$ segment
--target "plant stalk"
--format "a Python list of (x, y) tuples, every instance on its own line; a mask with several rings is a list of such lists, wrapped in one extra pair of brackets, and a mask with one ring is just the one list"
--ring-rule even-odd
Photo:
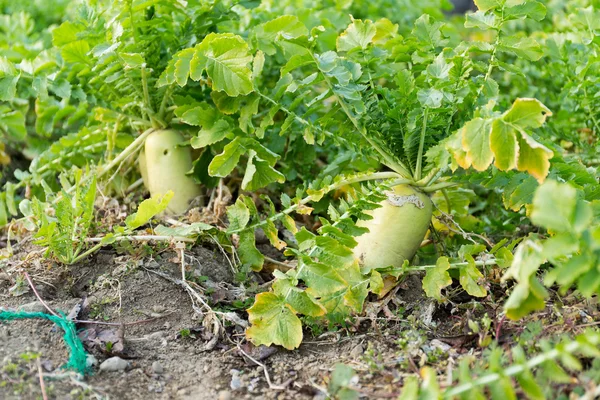
[(422, 162), (424, 147), (426, 133), (428, 118), (429, 108), (425, 108), (423, 118), (423, 124), (421, 132), (420, 140), (417, 158), (416, 162), (415, 175), (414, 174), (415, 181), (421, 180), (422, 174)]

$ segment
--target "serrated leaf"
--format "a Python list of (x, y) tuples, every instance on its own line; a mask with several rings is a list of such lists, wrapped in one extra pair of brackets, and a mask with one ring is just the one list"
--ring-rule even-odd
[(212, 126), (208, 127), (204, 127), (198, 132), (197, 136), (193, 137), (190, 141), (191, 146), (196, 149), (203, 148), (210, 145), (218, 142), (222, 140), (231, 132), (231, 128), (228, 122), (224, 119), (218, 119)]
[(430, 15), (424, 14), (415, 21), (412, 33), (421, 41), (426, 43), (433, 49), (444, 46), (448, 43), (448, 40), (443, 37), (441, 29), (443, 25), (442, 23), (433, 21)]
[(287, 304), (296, 312), (305, 315), (315, 317), (321, 316), (326, 313), (326, 309), (317, 301), (304, 290), (292, 285), (290, 279), (282, 279), (278, 278), (273, 284), (273, 290), (275, 294), (284, 298)]
[(500, 42), (498, 48), (504, 51), (510, 52), (519, 57), (521, 57), (531, 61), (537, 61), (545, 54), (540, 44), (532, 38), (528, 37), (523, 38), (513, 37), (504, 37)]
[(368, 20), (363, 21), (359, 19), (352, 19), (352, 22), (348, 26), (345, 31), (340, 34), (336, 41), (336, 47), (338, 51), (349, 51), (358, 48), (365, 50), (370, 43), (371, 43), (377, 32), (377, 29), (375, 25), (372, 21)]
[(253, 91), (252, 74), (249, 65), (252, 61), (252, 56), (249, 52), (248, 45), (241, 37), (231, 34), (216, 34), (212, 33), (204, 38), (203, 42), (196, 46), (194, 55), (190, 62), (190, 74), (193, 80), (197, 80), (200, 78), (202, 71), (206, 70), (207, 74), (212, 81), (214, 91), (224, 91), (228, 95), (234, 97), (248, 94)]
[(292, 308), (279, 296), (273, 293), (268, 292), (258, 294), (253, 306), (247, 310), (250, 322), (252, 326), (246, 330), (246, 336), (255, 346), (262, 345), (269, 346), (273, 344), (280, 345), (289, 350), (299, 347), (303, 337), (302, 330), (302, 324)]
[(273, 168), (270, 163), (260, 158), (255, 150), (249, 150), (248, 155), (249, 155), (248, 162), (241, 187), (245, 190), (253, 191), (275, 182), (282, 183), (285, 181), (285, 176)]
[(80, 40), (69, 43), (62, 47), (61, 52), (62, 57), (66, 62), (73, 63), (81, 63), (89, 65), (91, 62), (88, 54), (90, 50), (90, 47), (87, 41), (83, 40)]
[(242, 144), (240, 136), (235, 138), (235, 139), (224, 147), (223, 152), (213, 158), (212, 162), (209, 165), (208, 171), (211, 176), (222, 177), (228, 176), (234, 169), (238, 165), (241, 155), (245, 153), (246, 149)]
[(164, 211), (167, 207), (169, 202), (175, 193), (169, 191), (163, 195), (157, 194), (148, 199), (145, 200), (140, 203), (136, 212), (128, 216), (125, 222), (127, 227), (131, 230), (133, 230), (147, 223), (156, 215)]
[(20, 141), (25, 139), (27, 135), (27, 131), (25, 125), (25, 116), (19, 111), (7, 111), (10, 109), (2, 107), (0, 110), (0, 130), (6, 132), (8, 136), (15, 140)]
[(474, 13), (467, 13), (464, 26), (467, 28), (477, 28), (485, 30), (490, 29), (498, 29), (498, 22), (494, 13), (487, 13), (480, 10)]
[(577, 190), (568, 184), (562, 184), (552, 180), (548, 180), (536, 190), (533, 201), (533, 208), (531, 214), (531, 219), (534, 224), (559, 232), (566, 232), (571, 229), (575, 210), (577, 203)]
[(478, 270), (472, 257), (469, 255), (467, 258), (468, 265), (464, 266), (459, 269), (459, 281), (461, 285), (465, 290), (469, 294), (476, 297), (484, 297), (487, 295), (487, 291), (479, 285), (478, 281), (483, 278), (483, 274)]
[(468, 122), (458, 133), (462, 138), (462, 146), (466, 153), (464, 164), (472, 165), (475, 170), (482, 171), (487, 169), (495, 158), (491, 148), (490, 141), (491, 124), (489, 120), (477, 118)]
[(260, 271), (264, 263), (264, 257), (262, 253), (256, 248), (255, 241), (254, 231), (250, 230), (244, 230), (239, 233), (240, 236), (238, 249), (238, 254), (241, 262), (243, 266), (248, 266), (254, 271)]
[(433, 88), (425, 89), (419, 90), (417, 96), (419, 101), (423, 107), (433, 108), (437, 108), (441, 107), (442, 102), (443, 98), (443, 92), (437, 89)]
[(520, 4), (510, 7), (504, 8), (503, 12), (504, 18), (509, 19), (531, 18), (536, 21), (540, 21), (544, 19), (546, 15), (546, 7), (538, 1), (529, 0)]
[(20, 73), (9, 60), (5, 57), (0, 57), (0, 101), (8, 101), (13, 100), (16, 94), (16, 86), (20, 76)]
[(274, 55), (276, 51), (276, 47), (274, 45), (280, 38), (287, 39), (294, 39), (299, 37), (308, 35), (308, 30), (304, 24), (295, 16), (288, 15), (284, 15), (260, 25), (255, 28), (254, 32), (256, 36), (258, 44), (258, 48), (269, 55)]
[(502, 7), (505, 4), (506, 0), (474, 0), (475, 5), (477, 6), (478, 10), (485, 12), (498, 7)]
[(427, 296), (432, 297), (439, 301), (442, 301), (441, 289), (442, 289), (452, 284), (452, 280), (448, 272), (450, 265), (447, 257), (441, 257), (437, 260), (435, 268), (428, 268), (425, 276), (422, 282), (423, 289), (427, 295)]
[(244, 202), (242, 198), (238, 198), (234, 204), (227, 207), (227, 214), (229, 223), (228, 230), (229, 232), (236, 231), (240, 230), (246, 227), (250, 219), (250, 211)]
[(183, 226), (174, 226), (168, 227), (161, 225), (159, 225), (153, 229), (157, 235), (166, 236), (191, 237), (195, 237), (204, 232), (209, 231), (217, 229), (211, 225), (204, 223), (200, 222), (196, 222), (191, 224)]

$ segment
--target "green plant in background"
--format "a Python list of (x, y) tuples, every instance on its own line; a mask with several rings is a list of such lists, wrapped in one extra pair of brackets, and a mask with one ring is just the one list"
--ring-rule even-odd
[[(136, 232), (161, 213), (182, 214), (194, 199), (225, 185), (236, 199), (226, 210), (227, 222), (217, 227), (200, 222), (153, 226), (151, 237), (192, 242), (209, 235), (234, 254), (241, 272), (262, 270), (266, 256), (257, 249), (255, 233), (262, 230), (272, 246), (298, 262), (294, 269), (275, 271), (270, 291), (259, 293), (249, 311), (247, 337), (252, 343), (297, 348), (303, 339), (302, 321), (340, 321), (361, 311), (369, 295), (381, 296), (410, 273), (424, 272), (422, 287), (428, 296), (444, 303), (454, 278), (468, 295), (482, 299), (490, 294), (487, 273), (494, 267), (515, 284), (503, 309), (513, 320), (544, 307), (552, 285), (564, 292), (574, 285), (588, 299), (600, 289), (597, 267), (600, 259), (598, 153), (598, 14), (596, 1), (476, 0), (477, 10), (460, 21), (442, 22), (444, 1), (304, 2), (191, 1), (186, 4), (164, 0), (147, 2), (132, 1), (59, 4), (65, 20), (36, 3), (20, 6), (0, 3), (5, 11), (0, 22), (0, 128), (4, 139), (0, 145), (1, 177), (0, 226), (17, 216), (54, 258), (66, 264), (78, 262), (105, 245), (135, 239)], [(513, 398), (512, 376), (529, 396), (537, 397), (540, 385), (528, 370), (559, 358), (567, 367), (573, 367), (572, 353), (590, 357), (597, 342), (593, 333), (527, 360), (517, 347), (512, 354), (513, 366), (505, 368), (500, 351), (490, 343), (490, 319), (470, 327), (480, 335), (480, 346), (491, 346), (486, 374), (470, 379), (468, 359), (459, 366), (458, 387), (444, 391), (447, 397), (477, 393), (481, 386)], [(136, 201), (142, 183), (150, 194), (121, 225), (106, 231), (96, 226), (95, 194)], [(405, 381), (403, 398), (434, 398), (441, 393), (432, 370), (424, 369), (421, 388), (416, 380)], [(340, 369), (328, 390), (338, 396), (354, 396), (350, 371)], [(306, 220), (319, 222), (313, 230)]]

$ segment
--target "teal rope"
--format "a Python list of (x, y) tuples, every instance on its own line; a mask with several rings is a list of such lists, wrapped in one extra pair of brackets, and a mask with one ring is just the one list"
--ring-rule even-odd
[(62, 317), (59, 317), (41, 312), (20, 312), (0, 311), (0, 321), (8, 321), (22, 319), (30, 319), (39, 318), (48, 320), (59, 326), (64, 332), (63, 338), (70, 352), (69, 362), (63, 366), (63, 368), (75, 370), (81, 374), (85, 375), (88, 369), (87, 364), (87, 355), (80, 340), (79, 339), (76, 332), (75, 324), (63, 315)]

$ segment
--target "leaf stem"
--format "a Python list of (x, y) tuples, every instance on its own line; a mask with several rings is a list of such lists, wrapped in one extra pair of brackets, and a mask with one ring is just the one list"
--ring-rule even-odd
[(441, 189), (449, 188), (450, 187), (459, 186), (459, 183), (455, 182), (441, 182), (441, 183), (434, 185), (433, 185), (426, 187), (421, 188), (422, 191), (426, 193), (431, 193)]
[(426, 107), (424, 111), (423, 118), (423, 124), (421, 132), (420, 140), (417, 158), (416, 163), (415, 173), (414, 177), (416, 181), (420, 180), (422, 176), (422, 162), (424, 147), (426, 133), (427, 125), (428, 120), (429, 108)]
[[(324, 193), (324, 194), (340, 188), (349, 184), (372, 180), (378, 180), (399, 178), (399, 174), (395, 172), (377, 172), (375, 173), (358, 175), (332, 184), (321, 189)], [(292, 205), (288, 208), (263, 220), (251, 225), (231, 231), (226, 232), (229, 234), (235, 234), (250, 229), (255, 229), (267, 224), (270, 221), (275, 221), (293, 212), (302, 206), (312, 201), (314, 197), (312, 196), (307, 196), (297, 203)], [(402, 180), (398, 179), (399, 184), (403, 183), (407, 184), (412, 181), (406, 180)]]
[[(411, 175), (407, 168), (400, 162), (396, 160), (379, 145), (376, 141), (369, 137), (364, 127), (360, 125), (355, 117), (350, 111), (345, 102), (338, 96), (330, 79), (327, 75), (320, 71), (329, 88), (343, 111), (354, 126), (368, 143), (383, 157), (384, 161), (383, 163), (403, 177), (410, 179)], [(313, 59), (318, 68), (319, 63), (314, 54), (310, 52)]]

